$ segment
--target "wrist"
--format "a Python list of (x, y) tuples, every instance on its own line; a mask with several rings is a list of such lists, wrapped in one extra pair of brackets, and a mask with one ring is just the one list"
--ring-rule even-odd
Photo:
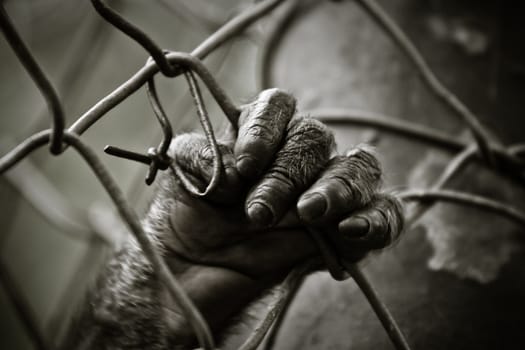
[[(168, 252), (164, 257), (170, 269), (192, 301), (202, 314), (216, 338), (231, 324), (231, 320), (237, 315), (251, 302), (259, 297), (263, 291), (272, 286), (276, 281), (254, 279), (237, 271), (228, 268), (198, 264), (187, 260), (172, 252)], [(166, 310), (166, 323), (177, 344), (192, 345), (195, 340), (193, 330), (179, 306), (165, 291), (163, 295), (163, 305)]]

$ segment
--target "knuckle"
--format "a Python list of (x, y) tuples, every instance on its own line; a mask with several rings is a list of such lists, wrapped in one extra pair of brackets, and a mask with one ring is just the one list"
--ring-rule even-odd
[(335, 141), (334, 140), (333, 134), (326, 125), (319, 121), (313, 118), (307, 117), (295, 117), (289, 122), (287, 133), (288, 137), (301, 139), (313, 137), (316, 141), (326, 143), (330, 148), (334, 146)]
[(279, 89), (269, 89), (261, 92), (255, 101), (246, 106), (241, 115), (239, 122), (239, 136), (236, 144), (235, 149), (237, 155), (247, 152), (258, 158), (265, 158), (264, 153), (270, 152), (277, 147), (281, 140), (285, 131), (287, 125), (295, 112), (295, 98), (289, 94)]
[(322, 171), (326, 164), (334, 144), (333, 136), (323, 124), (311, 118), (298, 118), (292, 120), (288, 128), (284, 146), (278, 151), (273, 168), (278, 168), (285, 169), (284, 173), (301, 189), (309, 185), (314, 178)]
[(377, 241), (377, 245), (381, 248), (394, 242), (399, 236), (402, 230), (404, 222), (403, 212), (400, 201), (395, 197), (388, 195), (379, 195), (374, 202), (374, 206), (369, 218), (371, 225), (371, 232), (375, 236), (374, 241)]
[(295, 112), (295, 107), (296, 101), (292, 96), (278, 89), (263, 90), (254, 101), (248, 105), (241, 115), (240, 120), (241, 130), (253, 136), (264, 136), (271, 137), (277, 131), (283, 130)]
[(404, 212), (402, 204), (400, 200), (394, 196), (390, 195), (381, 195), (381, 209), (385, 217), (389, 227), (389, 231), (390, 235), (392, 241), (396, 240), (402, 232), (404, 225)]
[(385, 247), (390, 244), (391, 241), (388, 226), (381, 215), (376, 211), (374, 212), (377, 215), (370, 215), (366, 218), (369, 222), (369, 231), (364, 238), (368, 243), (369, 247), (372, 249), (380, 249)]
[(293, 182), (286, 174), (276, 169), (274, 171), (270, 172), (263, 177), (262, 181), (258, 184), (250, 195), (249, 194), (250, 201), (258, 199), (263, 200), (266, 202), (275, 202), (280, 195), (279, 194), (289, 193), (295, 186)]
[(276, 88), (270, 88), (262, 91), (254, 102), (257, 105), (262, 105), (263, 108), (267, 107), (276, 109), (285, 113), (291, 114), (295, 111), (296, 103), (296, 99), (292, 95), (288, 93), (283, 90)]
[(276, 143), (278, 138), (279, 138), (279, 134), (275, 128), (275, 126), (265, 122), (260, 118), (254, 120), (254, 122), (246, 125), (242, 132), (243, 137), (246, 137), (252, 143), (260, 143), (263, 145), (267, 144), (270, 145)]
[(374, 211), (374, 215), (370, 215), (369, 218), (370, 227), (369, 231), (373, 236), (380, 237), (384, 235), (389, 229), (388, 228), (387, 222), (385, 222), (384, 218), (378, 211)]
[(348, 160), (348, 164), (352, 167), (355, 172), (355, 176), (376, 184), (376, 186), (380, 184), (382, 173), (381, 165), (376, 156), (375, 150), (371, 146), (364, 144), (355, 147), (348, 152), (346, 156)]
[(328, 204), (328, 208), (327, 212), (334, 214), (345, 212), (356, 205), (353, 205), (355, 196), (353, 193), (352, 186), (349, 186), (347, 179), (330, 173), (330, 175), (322, 178), (316, 185), (315, 184), (309, 192), (322, 193), (325, 197)]
[(341, 156), (336, 156), (330, 160), (328, 165), (324, 172), (321, 182), (326, 183), (326, 186), (332, 188), (334, 198), (340, 201), (345, 210), (356, 208), (364, 207), (373, 200), (374, 194), (379, 182), (379, 177), (377, 173), (374, 169), (370, 170), (364, 167), (362, 163), (356, 161), (352, 158)]

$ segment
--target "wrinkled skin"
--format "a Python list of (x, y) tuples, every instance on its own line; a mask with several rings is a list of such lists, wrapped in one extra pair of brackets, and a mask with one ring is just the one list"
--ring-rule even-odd
[[(319, 121), (295, 116), (295, 99), (288, 94), (276, 89), (262, 91), (255, 101), (243, 107), (237, 131), (232, 129), (219, 141), (224, 167), (218, 188), (206, 198), (196, 198), (186, 191), (178, 178), (168, 171), (159, 179), (158, 189), (144, 222), (144, 229), (161, 249), (168, 265), (202, 313), (217, 336), (246, 305), (258, 297), (263, 291), (279, 282), (297, 263), (320, 256), (319, 249), (305, 227), (316, 228), (336, 251), (340, 259), (359, 260), (371, 250), (383, 248), (396, 238), (402, 227), (402, 213), (398, 200), (388, 195), (378, 193), (381, 175), (379, 163), (370, 150), (365, 147), (354, 148), (344, 156), (333, 156), (334, 142), (332, 133)], [(131, 240), (108, 266), (92, 296), (84, 321), (83, 334), (75, 338), (75, 343), (88, 338), (94, 348), (136, 348), (165, 349), (178, 345), (196, 345), (193, 333), (177, 305), (170, 299), (135, 242)], [(210, 181), (213, 173), (213, 159), (211, 149), (204, 137), (197, 134), (183, 134), (173, 140), (171, 150), (177, 165), (194, 185), (203, 190)]]
[[(174, 235), (169, 247), (183, 258), (195, 263), (227, 267), (258, 279), (278, 270), (288, 270), (291, 266), (308, 257), (318, 255), (318, 249), (304, 229), (306, 225), (322, 229), (338, 249), (341, 258), (353, 259), (371, 250), (385, 247), (400, 231), (402, 224), (401, 210), (395, 198), (377, 192), (381, 176), (380, 165), (368, 147), (359, 147), (349, 151), (348, 155), (331, 157), (334, 146), (333, 135), (324, 125), (313, 119), (295, 116), (295, 100), (289, 95), (277, 89), (263, 91), (254, 102), (244, 107), (239, 123), (239, 133), (231, 132), (220, 144), (225, 169), (219, 189), (207, 200), (196, 200), (175, 181), (173, 194), (176, 199), (169, 221)], [(173, 141), (174, 156), (180, 166), (202, 189), (212, 178), (212, 154), (205, 138), (197, 134), (184, 134)]]

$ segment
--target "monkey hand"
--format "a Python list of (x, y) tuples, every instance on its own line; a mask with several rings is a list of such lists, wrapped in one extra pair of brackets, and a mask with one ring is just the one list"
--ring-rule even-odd
[[(195, 198), (181, 187), (180, 181), (172, 176), (163, 179), (164, 195), (155, 201), (169, 203), (167, 222), (171, 235), (166, 240), (168, 248), (182, 259), (198, 264), (224, 267), (255, 278), (279, 275), (300, 261), (318, 254), (318, 249), (305, 230), (305, 226), (315, 227), (326, 235), (326, 239), (333, 244), (341, 258), (354, 260), (365, 255), (368, 251), (385, 247), (398, 235), (402, 226), (402, 213), (399, 203), (394, 197), (377, 192), (381, 176), (380, 165), (373, 153), (365, 147), (354, 148), (344, 156), (331, 156), (334, 145), (333, 134), (321, 123), (312, 119), (295, 116), (295, 99), (288, 94), (276, 89), (262, 91), (255, 101), (245, 106), (239, 119), (238, 132), (233, 132), (218, 145), (225, 165), (218, 188), (205, 199)], [(211, 179), (213, 172), (212, 150), (204, 137), (197, 134), (183, 134), (174, 139), (172, 146), (176, 163), (197, 187), (204, 188)]]
[[(165, 255), (172, 270), (185, 283), (187, 290), (213, 327), (224, 322), (236, 310), (241, 308), (264, 289), (279, 281), (297, 263), (319, 255), (318, 247), (305, 228), (316, 228), (335, 249), (340, 259), (358, 260), (371, 250), (383, 248), (395, 239), (402, 227), (402, 212), (399, 202), (392, 196), (378, 192), (381, 176), (380, 165), (372, 152), (366, 147), (356, 147), (344, 155), (333, 156), (334, 138), (326, 126), (316, 120), (295, 115), (295, 99), (288, 94), (276, 89), (262, 91), (253, 102), (243, 107), (237, 131), (231, 131), (227, 137), (218, 143), (224, 166), (218, 187), (204, 198), (197, 198), (185, 190), (179, 178), (168, 172), (161, 177), (157, 194), (145, 222), (145, 227), (157, 232), (166, 249)], [(196, 187), (202, 189), (206, 187), (213, 175), (213, 151), (204, 136), (196, 134), (183, 134), (173, 139), (171, 151), (177, 166)]]

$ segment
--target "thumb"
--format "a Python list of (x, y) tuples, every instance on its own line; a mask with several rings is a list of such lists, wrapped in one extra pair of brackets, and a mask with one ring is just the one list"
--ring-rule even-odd
[[(188, 133), (177, 136), (172, 142), (170, 148), (170, 152), (174, 159), (175, 166), (171, 168), (183, 172), (176, 175), (178, 182), (187, 190), (188, 184), (181, 178), (184, 177), (191, 183), (189, 185), (195, 187), (199, 192), (203, 192), (212, 179), (214, 171), (214, 156), (210, 145), (204, 136), (196, 133)], [(242, 190), (242, 186), (240, 178), (236, 168), (232, 148), (222, 143), (218, 143), (219, 151), (222, 156), (223, 166), (221, 170), (221, 176), (219, 184), (209, 197), (210, 200), (225, 203), (231, 202), (238, 198)]]

